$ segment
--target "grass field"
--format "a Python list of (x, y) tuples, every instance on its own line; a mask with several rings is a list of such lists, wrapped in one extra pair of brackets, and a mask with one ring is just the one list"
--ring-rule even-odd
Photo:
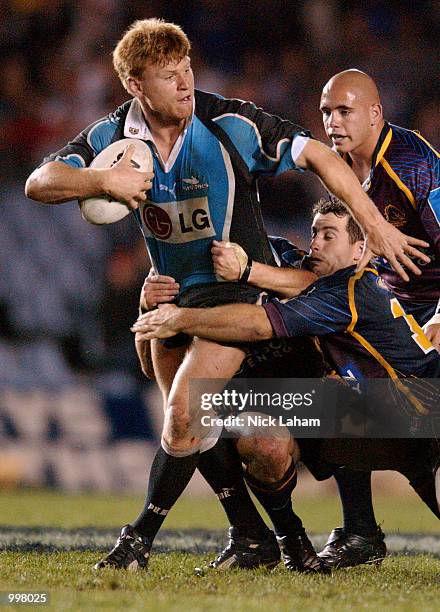
[[(306, 576), (288, 573), (281, 565), (271, 572), (261, 570), (249, 572), (237, 571), (221, 574), (205, 571), (204, 576), (197, 576), (193, 568), (205, 565), (222, 547), (226, 523), (215, 499), (183, 497), (168, 518), (157, 542), (157, 554), (152, 557), (149, 572), (135, 574), (110, 570), (94, 573), (90, 567), (112, 544), (120, 526), (136, 516), (142, 499), (128, 496), (73, 495), (36, 491), (0, 493), (1, 520), (0, 591), (48, 591), (51, 596), (50, 609), (59, 610), (221, 610), (248, 611), (269, 608), (275, 610), (343, 610), (366, 609), (422, 611), (438, 610), (440, 597), (440, 545), (439, 522), (414, 498), (376, 498), (377, 517), (387, 535), (387, 543), (391, 553), (380, 568), (366, 566), (336, 572), (331, 576)], [(316, 499), (303, 499), (296, 504), (315, 545), (321, 545), (328, 530), (340, 523), (338, 502), (333, 496)]]

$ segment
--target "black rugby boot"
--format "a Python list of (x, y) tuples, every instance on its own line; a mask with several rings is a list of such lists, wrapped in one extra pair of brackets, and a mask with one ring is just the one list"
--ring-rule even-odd
[(346, 533), (343, 528), (337, 528), (332, 531), (324, 548), (318, 555), (330, 568), (335, 569), (357, 566), (363, 564), (374, 564), (379, 565), (385, 557), (387, 551), (382, 530), (378, 527), (376, 532), (373, 536), (367, 537), (351, 533)]
[(220, 570), (227, 570), (233, 568), (253, 569), (259, 567), (274, 568), (280, 561), (280, 552), (275, 535), (272, 531), (268, 530), (267, 535), (265, 539), (254, 539), (241, 535), (239, 531), (236, 527), (230, 527), (228, 532), (229, 538), (228, 544), (215, 560), (210, 563), (208, 567)]
[(330, 573), (331, 569), (326, 564), (317, 554), (314, 549), (312, 544), (304, 530), (302, 530), (296, 533), (282, 536), (277, 536), (278, 543), (281, 551), (284, 564), (289, 571), (296, 571), (306, 573)]
[(148, 561), (150, 553), (151, 545), (150, 541), (135, 531), (131, 525), (127, 525), (122, 528), (121, 532), (113, 549), (105, 557), (95, 564), (94, 569), (102, 569), (106, 567), (110, 567), (135, 571), (138, 569), (146, 569), (148, 565)]

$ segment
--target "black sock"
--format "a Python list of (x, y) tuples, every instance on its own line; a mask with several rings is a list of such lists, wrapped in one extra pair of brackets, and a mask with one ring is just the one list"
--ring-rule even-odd
[(279, 482), (269, 484), (259, 481), (249, 474), (246, 474), (246, 480), (250, 488), (269, 516), (273, 524), (276, 535), (281, 536), (297, 533), (303, 530), (301, 519), (293, 512), (291, 497), (292, 492), (296, 485), (297, 479), (295, 466), (292, 462), (285, 475)]
[(232, 439), (220, 438), (214, 447), (208, 451), (200, 453), (198, 468), (207, 482), (214, 491), (223, 507), (231, 525), (237, 528), (241, 534), (254, 539), (259, 539), (267, 535), (268, 529), (258, 512), (248, 492), (243, 478), (241, 461)]
[(354, 533), (366, 537), (374, 535), (378, 528), (375, 517), (372, 502), (371, 477), (371, 473), (359, 471), (349, 470), (345, 468), (340, 468), (335, 471), (335, 476), (338, 486), (342, 505), (344, 521), (344, 530), (349, 533)]
[(152, 541), (159, 530), (169, 511), (186, 487), (196, 469), (199, 458), (199, 452), (183, 457), (175, 457), (168, 454), (161, 446), (156, 454), (151, 467), (146, 502), (143, 510), (136, 520), (132, 524), (136, 531), (147, 537)]

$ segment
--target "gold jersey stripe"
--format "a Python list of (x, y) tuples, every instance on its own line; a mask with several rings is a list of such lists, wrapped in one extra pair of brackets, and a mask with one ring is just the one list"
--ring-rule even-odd
[(391, 167), (389, 163), (383, 157), (380, 162), (383, 167), (387, 173), (396, 184), (399, 188), (406, 196), (414, 208), (416, 207), (415, 198), (410, 190), (402, 181)]
[(352, 276), (349, 280), (348, 294), (350, 311), (352, 315), (352, 320), (350, 324), (347, 328), (348, 333), (360, 343), (376, 360), (386, 371), (396, 386), (411, 402), (419, 414), (425, 415), (429, 414), (429, 410), (424, 406), (400, 380), (396, 372), (379, 351), (372, 346), (363, 336), (354, 330), (354, 328), (358, 320), (358, 315), (355, 302), (355, 282), (360, 279), (365, 271), (370, 271), (378, 275), (377, 271), (370, 268), (367, 268)]
[(413, 133), (427, 145), (434, 153), (439, 159), (440, 157), (440, 153), (435, 149), (434, 148), (418, 131), (414, 130), (413, 129)]

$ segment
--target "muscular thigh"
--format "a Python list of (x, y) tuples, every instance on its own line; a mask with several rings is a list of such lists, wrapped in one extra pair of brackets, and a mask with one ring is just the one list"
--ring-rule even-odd
[[(244, 357), (244, 351), (235, 347), (225, 346), (198, 338), (194, 338), (174, 378), (168, 400), (163, 435), (168, 444), (173, 443), (175, 447), (183, 448), (189, 445), (194, 445), (200, 440), (210, 435), (211, 431), (202, 422), (200, 418), (200, 402), (190, 402), (190, 381), (194, 379), (230, 379), (239, 367)], [(224, 385), (224, 381), (218, 380), (218, 387), (215, 383), (209, 391), (214, 392), (221, 391)]]
[[(226, 346), (200, 338), (194, 338), (189, 347), (182, 363), (177, 372), (172, 385), (170, 395), (169, 402), (172, 403), (173, 399), (182, 394), (186, 396), (189, 390), (189, 382), (193, 379), (230, 379), (239, 368), (245, 356), (245, 352), (240, 348), (232, 346)], [(219, 387), (222, 388), (223, 384), (219, 382)]]

